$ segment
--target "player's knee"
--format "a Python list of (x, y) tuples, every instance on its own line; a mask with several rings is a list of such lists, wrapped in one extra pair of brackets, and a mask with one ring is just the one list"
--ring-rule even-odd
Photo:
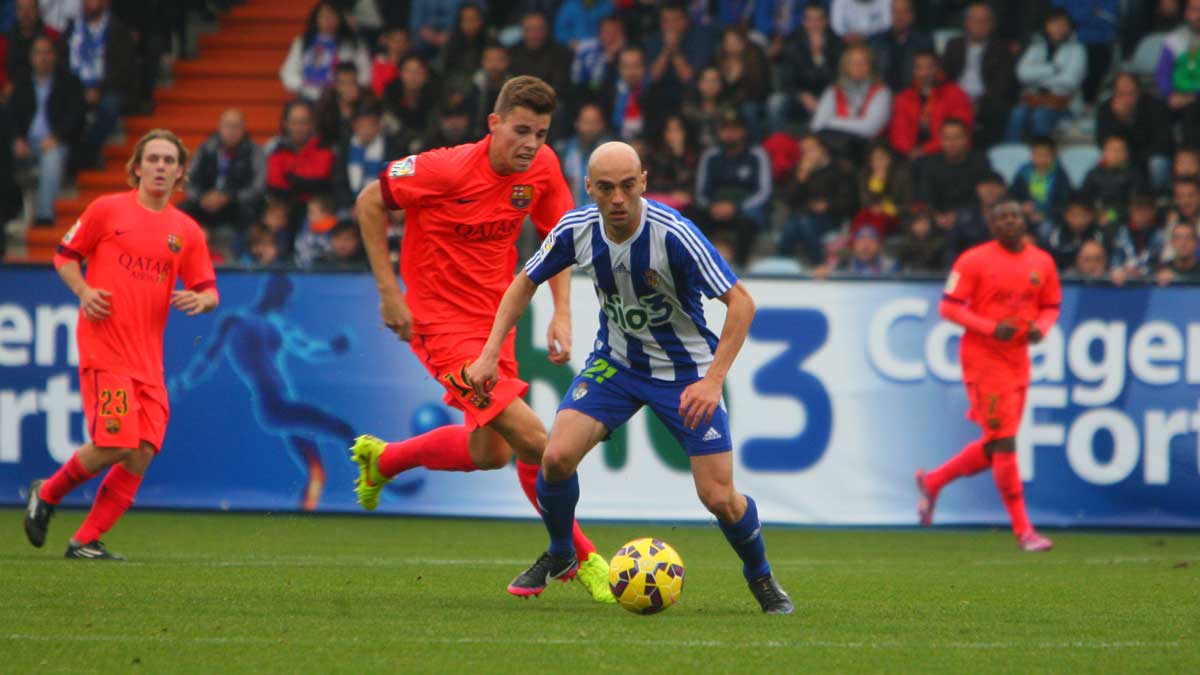
[(554, 482), (568, 479), (574, 472), (576, 468), (576, 464), (571, 457), (565, 453), (557, 452), (553, 449), (548, 449), (544, 455), (541, 464), (543, 477), (547, 480)]
[(484, 470), (494, 470), (502, 468), (507, 465), (511, 458), (512, 451), (506, 444), (500, 443), (488, 448), (473, 459), (479, 469)]
[(722, 522), (733, 522), (737, 520), (736, 513), (736, 492), (731, 485), (724, 485), (717, 483), (711, 483), (697, 486), (697, 493), (705, 508)]

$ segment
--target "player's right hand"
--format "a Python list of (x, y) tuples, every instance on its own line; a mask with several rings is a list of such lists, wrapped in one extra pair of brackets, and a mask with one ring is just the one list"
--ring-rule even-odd
[(498, 376), (498, 361), (494, 358), (489, 358), (482, 355), (467, 366), (465, 373), (467, 383), (478, 396), (489, 396), (496, 384)]
[(111, 314), (111, 307), (108, 299), (111, 295), (111, 292), (101, 289), (88, 287), (79, 295), (81, 307), (86, 317), (91, 320), (102, 320), (108, 318)]
[(1017, 326), (1009, 319), (1002, 319), (997, 324), (993, 334), (995, 338), (1002, 341), (1006, 341), (1011, 339), (1017, 334)]
[(399, 336), (402, 340), (407, 341), (411, 339), (412, 334), (413, 320), (411, 312), (401, 296), (381, 296), (380, 309), (381, 315), (384, 325)]

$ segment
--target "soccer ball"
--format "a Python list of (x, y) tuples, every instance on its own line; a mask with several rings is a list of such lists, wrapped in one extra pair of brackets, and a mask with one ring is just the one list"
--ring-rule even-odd
[(677, 601), (681, 593), (684, 581), (684, 567), (681, 558), (673, 548), (659, 539), (641, 538), (629, 542), (619, 549), (610, 562), (609, 582), (611, 590), (621, 607), (636, 614), (654, 614), (665, 610)]

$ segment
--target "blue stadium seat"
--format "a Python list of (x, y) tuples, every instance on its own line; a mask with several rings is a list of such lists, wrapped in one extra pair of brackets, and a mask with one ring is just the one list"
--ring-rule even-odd
[(1076, 145), (1060, 150), (1059, 160), (1074, 187), (1081, 186), (1087, 174), (1098, 162), (1101, 156), (1100, 150), (1095, 145)]
[(1000, 143), (988, 149), (988, 158), (994, 170), (1002, 176), (1007, 185), (1011, 185), (1019, 168), (1030, 160), (1030, 151), (1026, 145), (1019, 143)]

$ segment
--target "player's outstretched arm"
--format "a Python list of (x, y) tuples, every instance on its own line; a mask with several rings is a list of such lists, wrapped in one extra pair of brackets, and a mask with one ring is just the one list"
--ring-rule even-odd
[(554, 313), (548, 328), (547, 339), (549, 350), (549, 360), (556, 365), (564, 365), (570, 360), (572, 343), (572, 330), (570, 308), (570, 289), (571, 269), (565, 269), (547, 282), (551, 290), (554, 304)]
[(70, 260), (59, 264), (56, 268), (59, 275), (70, 290), (79, 298), (82, 310), (87, 318), (91, 320), (102, 320), (111, 315), (111, 308), (108, 298), (112, 296), (109, 291), (88, 286), (78, 261)]
[(724, 382), (730, 368), (745, 341), (756, 310), (755, 301), (740, 281), (718, 298), (728, 309), (717, 347), (707, 373), (702, 379), (688, 386), (681, 395), (679, 411), (689, 429), (695, 429), (701, 424), (708, 424), (720, 401)]
[(355, 212), (360, 229), (364, 246), (380, 297), (380, 310), (383, 323), (403, 340), (411, 339), (413, 319), (393, 270), (387, 244), (387, 209), (382, 197), (380, 182), (376, 180), (368, 184), (360, 193), (356, 201)]
[(506, 335), (510, 332), (529, 305), (537, 287), (523, 269), (514, 279), (505, 293), (500, 304), (488, 339), (479, 356), (471, 363), (466, 372), (468, 382), (478, 395), (488, 395), (496, 382), (500, 350)]

